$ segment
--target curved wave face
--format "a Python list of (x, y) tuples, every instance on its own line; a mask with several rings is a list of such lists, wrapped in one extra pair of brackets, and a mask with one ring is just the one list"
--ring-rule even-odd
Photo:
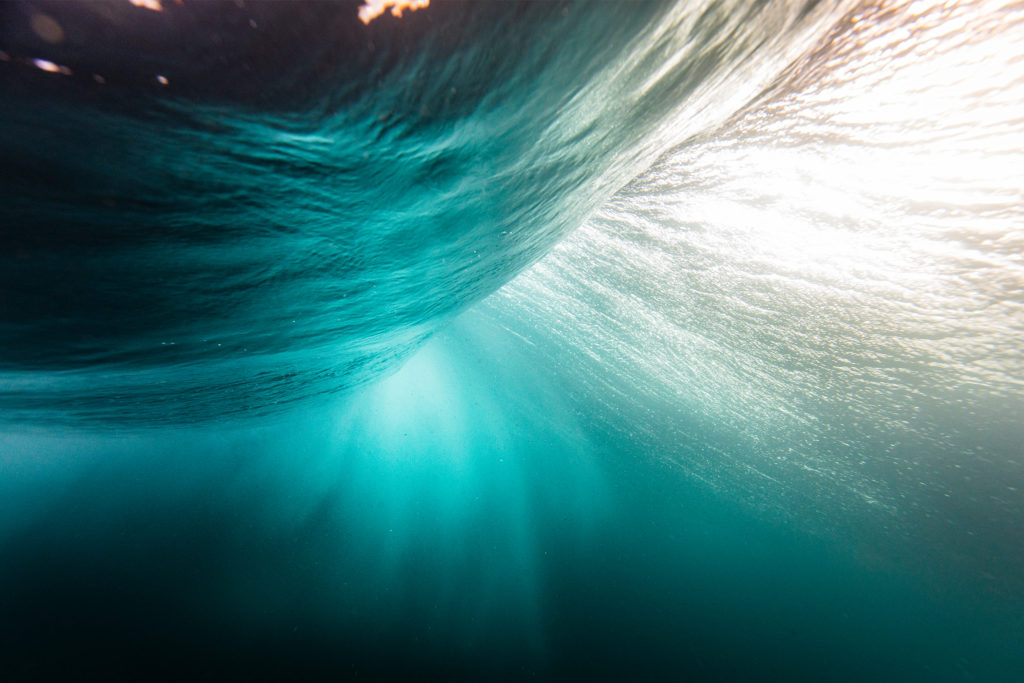
[(208, 2), (145, 0), (73, 3), (39, 0), (0, 5), (0, 680), (226, 680), (1021, 681), (1024, 653), (1024, 18), (1020, 3), (1000, 0), (572, 2)]
[(545, 252), (672, 141), (698, 132), (724, 118), (822, 25), (827, 15), (802, 2), (681, 4), (447, 3), (397, 19), (387, 16), (364, 26), (353, 3), (155, 4), (161, 11), (114, 3), (6, 4), (0, 43), (5, 51), (0, 145), (6, 164), (0, 198), (5, 208), (0, 337), (5, 389), (0, 396), (3, 413), (26, 420), (187, 421), (270, 409), (292, 400), (356, 386), (395, 366), (455, 312), (495, 290)]

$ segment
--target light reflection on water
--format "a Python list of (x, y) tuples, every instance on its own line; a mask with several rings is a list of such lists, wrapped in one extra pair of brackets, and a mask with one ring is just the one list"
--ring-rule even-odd
[(490, 299), (483, 310), (518, 333), (584, 359), (586, 384), (616, 410), (637, 415), (653, 457), (675, 461), (681, 469), (753, 504), (824, 530), (880, 528), (874, 543), (901, 545), (911, 538), (924, 563), (966, 563), (979, 578), (1015, 592), (1021, 587), (1024, 460), (1019, 453), (1020, 417), (1024, 412), (1024, 131), (1024, 64), (1017, 49), (1024, 39), (1024, 13), (1008, 3), (867, 3), (737, 118), (674, 149), (539, 264)]

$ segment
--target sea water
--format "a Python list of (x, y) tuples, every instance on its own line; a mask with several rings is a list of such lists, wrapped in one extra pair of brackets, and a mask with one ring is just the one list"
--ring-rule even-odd
[[(692, 680), (1019, 680), (1024, 673), (1024, 475), (1021, 451), (1024, 237), (1021, 233), (1021, 11), (1011, 5), (916, 3), (847, 5), (727, 3), (435, 5), (364, 29), (323, 4), (314, 12), (212, 5), (193, 15), (105, 4), (80, 17), (59, 6), (5, 6), (4, 118), (3, 433), (0, 437), (0, 666), (9, 680), (132, 678)], [(83, 56), (73, 37), (112, 25), (141, 44), (173, 29), (179, 35), (133, 61), (115, 45)], [(243, 32), (287, 20), (274, 38), (304, 48), (289, 60), (258, 59), (268, 45)], [(57, 20), (66, 38), (41, 48), (38, 18)], [(263, 85), (234, 73), (246, 62), (218, 62), (221, 51), (246, 57)], [(29, 59), (45, 59), (73, 73), (45, 71)]]

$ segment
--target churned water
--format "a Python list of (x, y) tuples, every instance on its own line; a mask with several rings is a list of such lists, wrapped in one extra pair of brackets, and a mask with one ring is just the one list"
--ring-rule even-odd
[[(825, 13), (795, 2), (768, 7), (734, 2), (674, 6), (668, 3), (447, 3), (395, 20), (359, 23), (353, 3), (171, 5), (158, 13), (119, 3), (5, 6), (4, 186), (5, 236), (10, 256), (2, 274), (4, 369), (11, 390), (0, 394), (4, 409), (32, 420), (187, 421), (225, 415), (262, 413), (294, 400), (356, 386), (393, 367), (451, 315), (499, 287), (546, 250), (645, 166), (671, 141), (705, 130), (729, 115), (824, 24)], [(65, 40), (50, 45), (35, 33), (40, 15), (67, 25)], [(68, 74), (39, 69), (41, 59)]]
[(1005, 2), (439, 2), (361, 23), (358, 3), (147, 2), (18, 2), (0, 6), (0, 665), (5, 680), (182, 679), (1016, 681), (1024, 678), (1024, 214), (1024, 10)]

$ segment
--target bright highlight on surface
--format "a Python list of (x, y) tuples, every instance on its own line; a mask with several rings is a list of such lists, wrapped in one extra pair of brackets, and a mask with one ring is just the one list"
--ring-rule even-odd
[(49, 73), (58, 73), (64, 75), (71, 75), (72, 73), (71, 69), (66, 66), (57, 64), (48, 60), (37, 58), (30, 61), (36, 68)]
[[(1024, 35), (1024, 14), (1001, 4), (913, 4), (863, 10), (830, 38), (826, 56), (813, 54), (790, 70), (791, 75), (719, 130), (679, 146), (525, 274), (493, 296), (492, 307), (518, 333), (533, 326), (529, 341), (548, 347), (557, 336), (566, 356), (593, 360), (594, 389), (621, 413), (634, 412), (652, 435), (651, 457), (673, 459), (692, 476), (816, 524), (847, 526), (853, 520), (912, 528), (906, 543), (934, 532), (937, 543), (970, 548), (991, 577), (995, 565), (1016, 582), (1017, 546), (981, 540), (1004, 532), (956, 506), (999, 509), (993, 520), (1021, 515), (1018, 436), (1024, 367), (1019, 341), (1024, 331), (1024, 235), (1021, 231), (1022, 151), (1020, 93), (1024, 68), (1014, 49)], [(839, 512), (829, 520), (815, 515), (830, 505)], [(812, 501), (802, 512), (793, 499)]]
[(364, 24), (368, 24), (374, 19), (380, 16), (390, 8), (391, 14), (399, 18), (403, 15), (403, 11), (407, 9), (411, 11), (428, 7), (431, 0), (369, 0), (359, 8), (359, 18)]
[(132, 5), (140, 8), (158, 12), (163, 11), (162, 0), (129, 0)]

